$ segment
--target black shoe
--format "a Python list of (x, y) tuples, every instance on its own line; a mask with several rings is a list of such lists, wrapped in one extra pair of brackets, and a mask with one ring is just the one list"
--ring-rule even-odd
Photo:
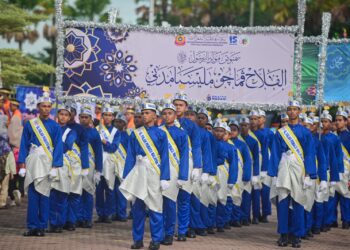
[(241, 223), (237, 221), (233, 221), (231, 224), (232, 228), (233, 227), (239, 228), (242, 227)]
[(262, 216), (259, 218), (259, 222), (264, 223), (268, 223), (269, 222), (267, 218), (267, 216)]
[(127, 222), (127, 218), (118, 218), (118, 220), (116, 221), (123, 222)]
[(164, 240), (162, 241), (161, 242), (162, 245), (172, 245), (173, 243), (173, 236), (165, 236)]
[(259, 224), (259, 222), (258, 218), (253, 218), (252, 223), (253, 224)]
[(300, 248), (301, 246), (301, 241), (299, 237), (297, 237), (293, 236), (292, 241), (291, 245), (292, 243), (292, 248)]
[(151, 250), (156, 250), (160, 249), (160, 243), (151, 241), (148, 249)]
[(187, 233), (186, 234), (188, 238), (196, 238), (196, 234), (194, 230), (193, 229), (189, 229)]
[(94, 222), (97, 223), (104, 223), (104, 220), (106, 220), (102, 217), (98, 217), (98, 219)]
[(346, 222), (342, 222), (342, 229), (349, 229), (350, 227), (350, 223)]
[(83, 228), (83, 226), (84, 222), (82, 221), (77, 221), (75, 226), (77, 227), (75, 228)]
[(326, 225), (326, 232), (330, 231), (331, 229), (331, 225)]
[(49, 229), (45, 231), (48, 233), (62, 233), (62, 227), (50, 225)]
[(83, 228), (92, 228), (92, 223), (89, 221), (84, 221), (82, 227)]
[(132, 220), (133, 218), (131, 213), (130, 212), (127, 218), (128, 220)]
[(326, 226), (322, 226), (320, 230), (322, 232), (327, 232), (327, 227)]
[(116, 215), (112, 215), (111, 220), (113, 221), (117, 221), (118, 220), (118, 216)]
[(42, 229), (40, 229), (36, 231), (36, 236), (40, 237), (44, 237), (45, 236), (45, 232), (44, 231), (46, 230)]
[(215, 234), (214, 228), (213, 227), (209, 227), (208, 229), (207, 227), (207, 233), (210, 234)]
[(279, 247), (287, 247), (288, 245), (288, 236), (285, 234), (281, 234), (280, 238), (278, 239), (277, 243)]
[(177, 241), (183, 242), (186, 241), (186, 235), (179, 234), (177, 238)]
[(224, 232), (225, 232), (224, 229), (225, 228), (219, 227), (217, 228), (217, 232), (221, 233)]
[(313, 230), (308, 230), (307, 235), (309, 238), (313, 238), (314, 237), (312, 231)]
[(31, 229), (23, 233), (23, 236), (28, 237), (32, 236), (36, 236), (37, 235), (37, 231), (39, 230), (36, 229)]
[(333, 228), (338, 228), (338, 223), (337, 222), (334, 222), (329, 226)]
[(66, 223), (63, 228), (64, 229), (68, 231), (75, 231), (75, 225), (72, 223)]
[(230, 230), (231, 228), (230, 223), (225, 223), (224, 228), (225, 229)]
[(300, 238), (304, 240), (309, 240), (309, 239), (308, 235), (305, 235)]
[(206, 229), (198, 229), (196, 230), (195, 231), (196, 235), (203, 236), (207, 236), (207, 234)]
[(110, 224), (112, 223), (112, 219), (110, 217), (106, 217), (103, 219), (103, 223)]
[(247, 220), (242, 220), (242, 223), (240, 223), (244, 226), (249, 226), (250, 224), (251, 223)]
[(140, 249), (144, 247), (143, 241), (137, 241), (139, 242), (135, 242), (133, 243), (135, 244), (131, 245), (131, 249)]
[(312, 230), (312, 234), (317, 235), (321, 233), (321, 230), (318, 228), (313, 228)]

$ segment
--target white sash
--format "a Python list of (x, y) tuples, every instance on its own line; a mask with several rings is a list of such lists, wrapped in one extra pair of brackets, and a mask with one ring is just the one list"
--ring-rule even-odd
[(304, 166), (304, 155), (303, 150), (298, 139), (294, 133), (290, 128), (289, 126), (286, 126), (278, 130), (283, 139), (293, 153), (296, 157), (301, 165), (302, 166)]
[(35, 118), (29, 121), (33, 130), (36, 136), (44, 150), (44, 151), (51, 161), (52, 159), (53, 146), (51, 138), (47, 130), (44, 125), (40, 119), (41, 118)]
[(111, 134), (108, 130), (103, 124), (101, 127), (102, 128), (98, 127), (98, 129), (100, 133), (101, 139), (104, 140), (109, 141), (107, 142), (112, 143), (115, 135), (116, 134), (118, 130), (114, 127), (112, 129)]
[(179, 172), (179, 168), (180, 160), (179, 151), (177, 146), (169, 132), (165, 126), (161, 126), (161, 128), (166, 134), (168, 139), (168, 143), (169, 157), (172, 164), (172, 167), (173, 165), (176, 169), (178, 173)]

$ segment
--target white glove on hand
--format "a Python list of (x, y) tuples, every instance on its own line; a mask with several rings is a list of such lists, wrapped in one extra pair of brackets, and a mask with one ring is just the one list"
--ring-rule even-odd
[(25, 168), (21, 168), (18, 173), (19, 176), (24, 177), (25, 177), (26, 173), (26, 169)]
[(330, 184), (331, 187), (333, 187), (337, 184), (336, 183), (335, 181), (331, 181)]
[(82, 176), (87, 176), (89, 173), (89, 169), (87, 168), (88, 169), (83, 169), (82, 172)]
[(214, 184), (215, 181), (216, 183), (215, 177), (211, 175), (210, 174), (208, 181), (208, 185), (210, 186)]
[(161, 190), (163, 191), (167, 190), (170, 186), (170, 185), (169, 181), (165, 180), (161, 180), (160, 182)]
[(95, 172), (94, 175), (94, 181), (95, 185), (98, 185), (101, 179), (101, 173), (99, 172)]
[(235, 184), (229, 184), (226, 186), (230, 189), (233, 189), (234, 185)]
[(178, 179), (177, 182), (177, 186), (180, 190), (186, 183), (186, 181)]
[(277, 177), (275, 176), (273, 177), (272, 178), (272, 186), (275, 187), (277, 183)]
[(191, 180), (194, 182), (198, 181), (200, 177), (200, 169), (198, 168), (194, 168), (192, 171), (191, 176)]
[(209, 178), (209, 174), (207, 173), (202, 173), (201, 178), (201, 184), (208, 184)]
[(323, 181), (320, 182), (319, 187), (319, 191), (322, 192), (326, 191), (328, 187), (328, 186), (327, 182), (323, 180)]
[(259, 182), (259, 178), (261, 177), (257, 176), (253, 176), (252, 179), (252, 185), (254, 186), (258, 184)]
[(49, 177), (52, 179), (56, 178), (58, 176), (58, 172), (57, 168), (52, 168), (49, 173)]
[(260, 177), (263, 178), (267, 177), (267, 171), (261, 171), (260, 173)]
[(342, 181), (343, 179), (343, 177), (344, 173), (339, 173), (339, 180)]
[(304, 177), (304, 180), (303, 189), (307, 189), (311, 187), (312, 186), (312, 182), (309, 176), (305, 176), (307, 177)]

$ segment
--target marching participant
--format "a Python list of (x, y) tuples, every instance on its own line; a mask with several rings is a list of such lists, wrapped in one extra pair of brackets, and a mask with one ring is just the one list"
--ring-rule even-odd
[[(190, 164), (189, 171), (192, 183), (200, 180), (201, 174), (202, 163), (201, 142), (201, 136), (197, 125), (192, 121), (185, 117), (185, 113), (188, 109), (188, 99), (186, 94), (180, 93), (176, 93), (173, 102), (176, 108), (176, 113), (179, 124), (176, 126), (179, 126), (186, 131), (190, 139), (190, 144), (192, 155), (190, 158)], [(188, 238), (195, 238), (196, 236), (195, 232), (192, 228), (203, 228), (204, 226), (200, 216), (200, 202), (198, 198), (193, 194), (191, 194), (192, 190), (192, 187), (190, 183), (188, 183), (185, 189), (179, 191), (179, 198), (183, 204), (182, 209), (183, 209), (182, 213), (185, 219), (189, 217), (190, 223), (190, 227), (187, 233)], [(179, 235), (178, 237), (178, 241), (186, 241), (186, 235)], [(193, 164), (191, 163), (193, 158)]]
[(274, 177), (272, 181), (272, 186), (276, 189), (278, 197), (277, 210), (278, 228), (278, 232), (281, 236), (278, 241), (279, 246), (288, 246), (288, 233), (293, 247), (300, 247), (300, 239), (304, 234), (304, 209), (306, 198), (305, 189), (309, 188), (312, 184), (311, 179), (316, 179), (315, 154), (314, 147), (312, 143), (312, 135), (307, 129), (300, 125), (298, 116), (300, 112), (300, 106), (298, 101), (290, 101), (288, 105), (287, 112), (289, 119), (289, 124), (277, 131), (273, 142), (272, 163), (268, 171), (269, 176)]
[[(337, 226), (337, 222), (335, 216), (335, 208), (334, 204), (335, 200), (335, 189), (337, 184), (340, 180), (341, 174), (344, 170), (343, 157), (343, 153), (341, 147), (341, 143), (338, 137), (332, 132), (332, 117), (326, 108), (321, 115), (322, 128), (323, 128), (321, 139), (325, 152), (327, 165), (327, 169), (329, 172), (329, 194), (328, 198), (325, 203), (325, 209), (323, 226), (320, 231), (329, 231), (332, 226)], [(334, 223), (336, 225), (331, 225)]]
[[(63, 165), (58, 171), (57, 178), (54, 178), (51, 185), (52, 188), (50, 194), (50, 204), (49, 225), (50, 227), (49, 232), (56, 233), (61, 233), (64, 226), (66, 222), (67, 208), (68, 202), (68, 195), (70, 191), (71, 182), (69, 176), (74, 175), (74, 172), (72, 171), (71, 160), (74, 161), (73, 157), (77, 157), (79, 162), (80, 160), (79, 155), (73, 155), (72, 149), (77, 137), (76, 132), (67, 127), (67, 123), (69, 122), (71, 115), (69, 106), (62, 105), (58, 107), (57, 115), (58, 119), (58, 124), (61, 126), (64, 158)], [(81, 168), (81, 164), (78, 163), (78, 167)]]
[(119, 114), (114, 121), (114, 125), (118, 130), (120, 138), (120, 143), (116, 153), (118, 162), (117, 163), (116, 177), (114, 189), (116, 200), (115, 206), (113, 208), (113, 213), (112, 220), (124, 222), (128, 221), (127, 220), (127, 211), (126, 213), (127, 205), (127, 201), (119, 189), (123, 176), (124, 169), (126, 156), (126, 151), (128, 146), (129, 136), (126, 130), (127, 121), (125, 115)]
[(232, 191), (232, 189), (237, 181), (238, 173), (238, 164), (237, 151), (235, 146), (231, 145), (224, 140), (226, 135), (226, 130), (227, 124), (219, 119), (214, 123), (214, 135), (217, 140), (217, 158), (216, 162), (218, 167), (217, 168), (217, 176), (220, 187), (217, 193), (218, 197), (217, 209), (216, 226), (218, 232), (224, 232), (224, 228), (225, 224), (229, 222), (230, 218), (228, 216), (226, 209), (227, 202), (228, 196)]
[(26, 123), (21, 140), (20, 151), (18, 160), (20, 169), (19, 175), (26, 175), (25, 182), (25, 188), (28, 194), (27, 223), (28, 231), (24, 233), (24, 236), (44, 236), (44, 230), (46, 229), (49, 215), (49, 197), (51, 185), (50, 178), (57, 178), (57, 168), (63, 167), (63, 154), (62, 135), (60, 126), (54, 121), (49, 118), (50, 113), (52, 106), (52, 101), (49, 96), (49, 93), (44, 92), (43, 96), (39, 98), (38, 103), (39, 117), (33, 119)]
[(156, 106), (151, 103), (145, 103), (142, 107), (142, 113), (144, 126), (134, 130), (130, 137), (123, 177), (124, 180), (120, 186), (120, 190), (127, 200), (133, 200), (132, 210), (133, 218), (133, 224), (132, 231), (134, 243), (131, 247), (133, 249), (139, 249), (143, 247), (144, 226), (146, 215), (146, 207), (149, 208), (151, 235), (152, 240), (148, 249), (159, 249), (160, 243), (164, 237), (163, 230), (163, 219), (162, 210), (163, 202), (162, 193), (169, 188), (170, 173), (169, 164), (168, 141), (165, 132), (155, 126), (156, 110)]
[(239, 139), (239, 123), (235, 120), (230, 122), (229, 127), (230, 125), (230, 138), (229, 143), (231, 143), (237, 148), (238, 162), (238, 171), (242, 173), (238, 173), (238, 180), (241, 176), (241, 185), (237, 187), (237, 191), (236, 193), (240, 196), (233, 196), (233, 209), (231, 219), (231, 226), (236, 227), (241, 227), (241, 223), (242, 215), (241, 207), (243, 200), (243, 191), (250, 193), (251, 191), (251, 185), (250, 180), (251, 182), (252, 168), (252, 160), (250, 154), (249, 149), (246, 143)]
[(127, 128), (130, 129), (134, 129), (136, 126), (135, 121), (134, 123), (135, 113), (135, 108), (132, 106), (128, 106), (126, 109), (125, 115), (127, 122)]
[[(250, 135), (252, 133), (249, 126), (250, 122), (249, 118), (243, 116), (240, 120), (240, 124), (241, 136), (242, 138), (248, 146), (249, 153), (251, 157), (252, 163), (252, 168), (251, 187), (257, 184), (258, 182), (260, 170), (260, 152), (259, 141)], [(252, 191), (249, 186), (243, 191), (242, 198), (242, 203), (241, 208), (242, 216), (241, 214), (242, 225), (249, 226), (251, 220), (250, 213), (251, 215)]]
[[(140, 108), (136, 108), (135, 113), (134, 120), (135, 128), (139, 128), (143, 126), (142, 112)], [(130, 136), (131, 132), (133, 129), (128, 128), (127, 131)]]
[(82, 181), (83, 175), (89, 174), (87, 170), (83, 170), (89, 168), (88, 155), (88, 146), (87, 137), (84, 129), (81, 124), (76, 123), (75, 118), (77, 114), (77, 106), (75, 102), (70, 103), (71, 119), (67, 126), (76, 132), (77, 136), (76, 145), (77, 146), (75, 151), (78, 152), (80, 149), (80, 168), (77, 163), (73, 165), (77, 168), (74, 169), (75, 174), (71, 176), (71, 185), (70, 192), (68, 196), (68, 205), (66, 225), (63, 228), (70, 231), (74, 231), (76, 226), (82, 226), (82, 223), (78, 219), (80, 216), (80, 208), (82, 189)]
[(89, 170), (87, 175), (82, 177), (82, 192), (80, 206), (79, 221), (81, 221), (83, 228), (92, 228), (93, 204), (94, 204), (93, 199), (94, 193), (95, 195), (96, 185), (100, 182), (103, 163), (103, 155), (102, 142), (99, 134), (96, 128), (91, 126), (92, 122), (92, 113), (91, 106), (86, 105), (81, 107), (79, 119), (81, 126), (85, 129), (85, 133), (87, 137), (88, 147)]
[[(187, 227), (184, 227), (183, 221), (181, 217), (180, 209), (178, 209), (178, 213), (176, 213), (176, 203), (178, 196), (179, 188), (182, 188), (188, 179), (189, 163), (189, 157), (188, 136), (183, 130), (175, 126), (176, 114), (176, 107), (172, 104), (165, 104), (162, 111), (162, 117), (165, 123), (166, 124), (160, 127), (166, 134), (168, 139), (168, 143), (170, 164), (170, 187), (163, 192), (163, 209), (164, 225), (165, 237), (161, 244), (168, 245), (172, 245), (174, 232), (175, 232), (176, 214), (178, 218), (178, 233), (183, 235), (187, 232)], [(181, 206), (181, 202), (179, 202), (177, 206)]]
[(118, 163), (116, 153), (118, 149), (120, 142), (120, 135), (117, 133), (118, 131), (113, 125), (112, 123), (114, 119), (114, 110), (110, 106), (105, 104), (103, 109), (102, 116), (103, 124), (100, 124), (97, 129), (99, 132), (103, 146), (103, 164), (101, 180), (96, 188), (96, 208), (98, 219), (96, 222), (101, 223), (112, 223), (111, 217), (113, 212), (113, 206), (115, 206), (115, 195), (113, 191), (116, 177), (115, 171)]
[(342, 226), (343, 229), (349, 229), (350, 225), (350, 192), (348, 188), (349, 184), (350, 157), (349, 153), (350, 147), (350, 133), (347, 129), (347, 118), (348, 114), (339, 106), (335, 121), (337, 129), (337, 134), (341, 142), (341, 146), (343, 154), (343, 158), (344, 170), (342, 174), (341, 169), (339, 174), (340, 182), (336, 184), (335, 200), (334, 198), (333, 208), (335, 212), (334, 217), (335, 215), (334, 221), (337, 222), (337, 211), (338, 203), (340, 203)]
[(289, 119), (288, 115), (286, 113), (282, 113), (280, 116), (281, 120), (281, 127), (283, 127), (287, 125), (288, 125)]

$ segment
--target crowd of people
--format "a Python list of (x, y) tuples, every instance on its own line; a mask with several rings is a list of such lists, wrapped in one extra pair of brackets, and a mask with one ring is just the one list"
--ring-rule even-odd
[[(14, 121), (18, 102), (14, 101), (9, 105), (4, 92), (0, 92), (3, 97), (0, 101), (3, 110), (1, 132), (1, 164), (6, 166), (1, 185), (2, 199), (9, 194), (15, 200), (26, 190), (28, 197), (27, 230), (23, 236), (44, 236), (46, 232), (60, 233), (64, 230), (72, 231), (79, 227), (92, 228), (94, 206), (97, 214), (96, 223), (110, 223), (114, 220), (123, 222), (132, 217), (132, 249), (139, 249), (143, 247), (144, 226), (147, 215), (150, 223), (151, 239), (149, 249), (159, 249), (161, 245), (172, 245), (175, 235), (177, 240), (183, 242), (190, 238), (223, 232), (231, 228), (269, 222), (272, 204), (276, 204), (279, 236), (277, 244), (282, 247), (289, 246), (299, 248), (302, 240), (338, 227), (338, 208), (339, 204), (343, 230), (350, 227), (350, 193), (349, 189), (350, 151), (350, 133), (347, 128), (349, 113), (339, 107), (334, 120), (328, 110), (324, 110), (319, 118), (313, 112), (308, 115), (301, 113), (301, 106), (298, 101), (290, 100), (286, 112), (280, 115), (280, 128), (275, 132), (266, 126), (266, 113), (261, 109), (253, 110), (237, 119), (226, 119), (219, 115), (213, 122), (210, 113), (204, 108), (197, 109), (190, 106), (186, 93), (177, 93), (171, 101), (167, 101), (160, 107), (152, 103), (144, 103), (139, 107), (128, 107), (124, 112), (118, 111), (108, 104), (82, 104), (78, 111), (77, 103), (69, 102), (58, 105), (56, 120), (49, 119), (53, 101), (46, 92), (38, 101), (39, 116), (26, 122), (23, 129)], [(9, 179), (15, 184), (7, 193), (7, 183)], [(17, 124), (15, 129), (11, 128), (13, 123)], [(132, 209), (127, 213), (128, 205)]]

